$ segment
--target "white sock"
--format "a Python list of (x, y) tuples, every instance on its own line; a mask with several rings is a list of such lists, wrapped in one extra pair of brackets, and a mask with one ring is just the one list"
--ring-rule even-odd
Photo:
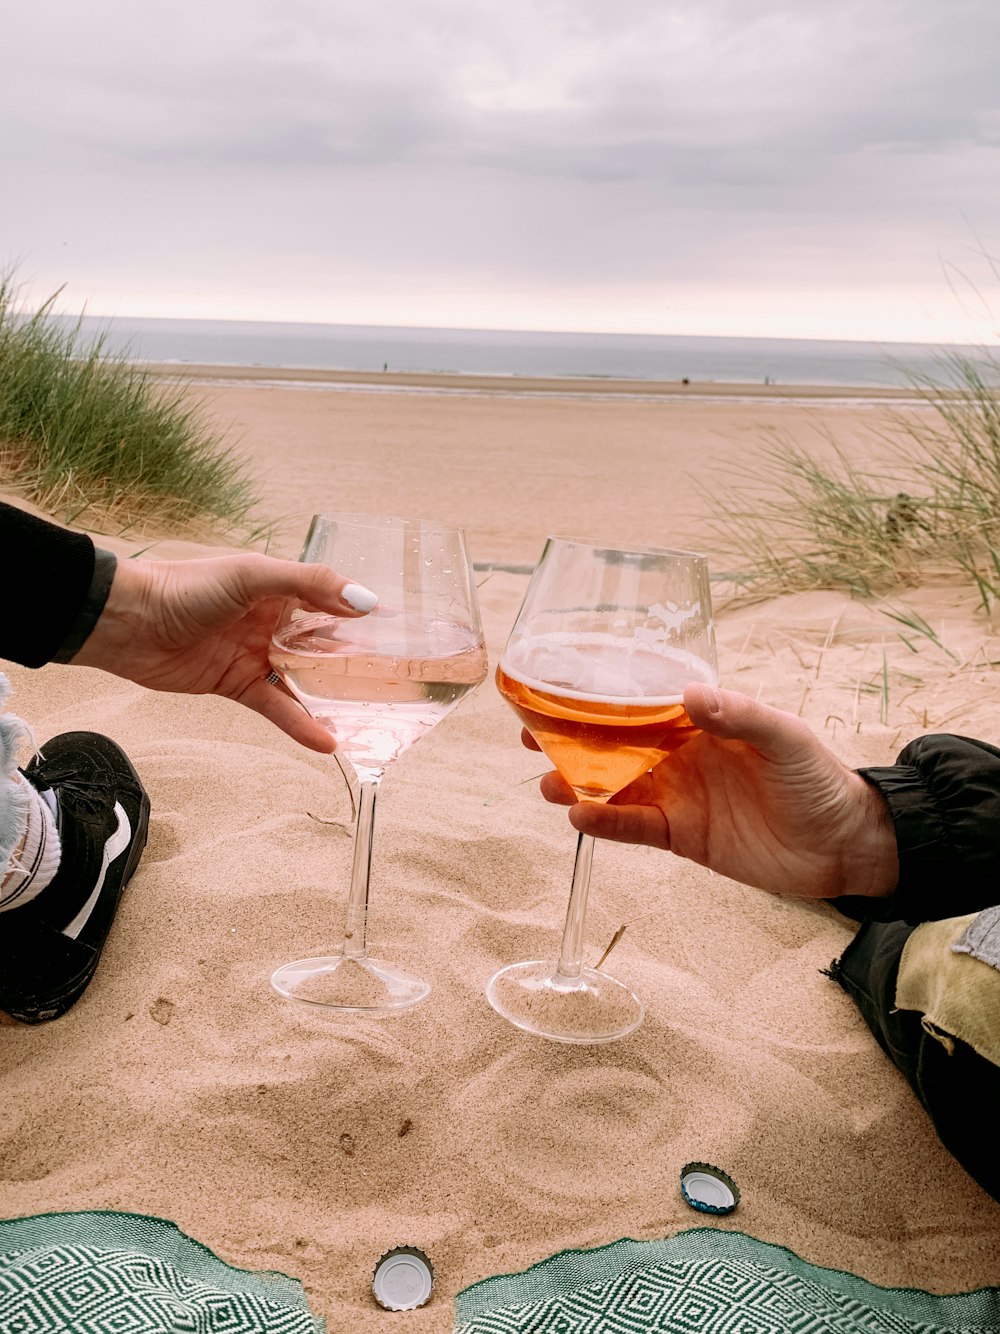
[(48, 791), (39, 793), (27, 780), (17, 775), (13, 780), (19, 783), (24, 791), (25, 805), (25, 829), (21, 839), (11, 856), (7, 868), (0, 876), (0, 913), (18, 908), (34, 899), (52, 880), (58, 869), (61, 853), (61, 848), (55, 822), (55, 802), (53, 794)]

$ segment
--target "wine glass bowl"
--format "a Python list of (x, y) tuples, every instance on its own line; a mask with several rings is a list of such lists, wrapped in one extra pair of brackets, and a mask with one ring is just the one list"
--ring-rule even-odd
[[(694, 553), (654, 548), (608, 548), (588, 540), (549, 538), (496, 671), (497, 688), (552, 763), (581, 799), (605, 802), (697, 734), (683, 707), (683, 689), (693, 681), (716, 683), (717, 673), (707, 561)], [(487, 996), (494, 1008), (517, 1027), (558, 1041), (587, 1043), (612, 1041), (634, 1031), (644, 1016), (640, 1000), (624, 983), (582, 963), (583, 935), (594, 839), (580, 834), (559, 960), (534, 960), (505, 966), (488, 981)]]
[(445, 618), (410, 615), (395, 609), (379, 607), (359, 619), (333, 617), (327, 614), (292, 612), (286, 624), (275, 630), (270, 651), (270, 664), (311, 715), (330, 729), (341, 755), (348, 759), (359, 777), (381, 776), (389, 765), (436, 725), (486, 673), (481, 637), (473, 628)]
[(368, 956), (366, 939), (375, 801), (384, 770), (429, 731), (486, 677), (487, 660), (472, 573), (461, 531), (424, 521), (349, 514), (315, 515), (300, 560), (325, 564), (377, 593), (378, 605), (361, 617), (339, 617), (288, 604), (278, 618), (269, 653), (272, 668), (309, 713), (331, 731), (341, 757), (350, 763), (358, 778), (353, 860), (345, 924), (338, 947), (326, 954), (285, 964), (271, 976), (272, 986), (285, 997), (332, 1009), (386, 1014), (411, 1007), (430, 993), (430, 984), (393, 964)]

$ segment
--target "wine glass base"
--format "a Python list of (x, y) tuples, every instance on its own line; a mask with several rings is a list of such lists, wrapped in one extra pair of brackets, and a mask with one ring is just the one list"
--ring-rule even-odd
[(522, 1030), (552, 1040), (569, 1043), (590, 1044), (609, 1042), (625, 1037), (641, 1024), (644, 1014), (642, 1002), (627, 986), (606, 974), (585, 968), (576, 979), (560, 980), (556, 961), (535, 960), (508, 965), (493, 975), (485, 990), (490, 1004), (501, 1016)]
[(290, 999), (321, 1008), (379, 1016), (386, 1015), (412, 1007), (427, 997), (431, 990), (429, 983), (386, 962), (368, 957), (354, 958), (337, 955), (303, 959), (286, 964), (271, 975), (271, 985), (280, 994)]

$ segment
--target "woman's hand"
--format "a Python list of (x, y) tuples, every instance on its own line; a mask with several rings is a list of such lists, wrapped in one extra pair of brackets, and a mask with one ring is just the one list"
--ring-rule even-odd
[(290, 599), (307, 608), (343, 617), (355, 617), (375, 607), (376, 595), (322, 566), (247, 554), (201, 560), (159, 561), (119, 560), (106, 606), (90, 635), (72, 662), (96, 667), (155, 690), (225, 696), (255, 710), (305, 746), (327, 753), (335, 748), (329, 731), (309, 716), (283, 687), (268, 682), (268, 649), (275, 624), (284, 602)]

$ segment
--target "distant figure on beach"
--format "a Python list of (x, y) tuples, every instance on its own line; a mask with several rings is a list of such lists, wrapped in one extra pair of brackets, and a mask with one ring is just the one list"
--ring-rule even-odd
[(543, 796), (567, 807), (574, 828), (594, 836), (666, 849), (749, 886), (805, 900), (826, 900), (861, 926), (849, 947), (824, 971), (852, 997), (881, 1047), (908, 1080), (946, 1147), (983, 1188), (1000, 1201), (1000, 873), (1000, 749), (981, 741), (950, 735), (922, 736), (905, 747), (894, 765), (852, 771), (819, 741), (802, 719), (741, 695), (701, 684), (689, 686), (683, 699), (699, 735), (605, 804), (582, 802), (555, 772), (542, 778)]
[[(334, 748), (330, 732), (312, 719), (270, 676), (268, 645), (279, 608), (289, 597), (339, 616), (357, 616), (375, 607), (376, 595), (323, 567), (250, 554), (192, 561), (119, 561), (85, 537), (0, 503), (0, 559), (8, 573), (0, 635), (0, 656), (30, 668), (53, 662), (92, 666), (158, 691), (222, 695), (255, 710), (305, 746), (326, 754)], [(124, 888), (138, 866), (146, 842), (150, 803), (139, 776), (123, 750), (107, 736), (83, 731), (65, 733), (44, 743), (23, 770), (17, 767), (17, 750), (32, 738), (27, 724), (11, 714), (0, 714), (0, 1011), (29, 1024), (59, 1017), (82, 995), (94, 973)], [(0, 710), (9, 698), (9, 682), (0, 674)]]
[(388, 363), (384, 361), (383, 366), (383, 373), (387, 372), (388, 368)]

